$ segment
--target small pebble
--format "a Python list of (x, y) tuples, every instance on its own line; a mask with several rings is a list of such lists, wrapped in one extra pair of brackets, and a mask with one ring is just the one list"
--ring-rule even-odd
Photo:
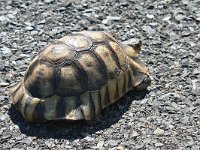
[(169, 99), (172, 94), (173, 93), (169, 93), (162, 95), (159, 97), (158, 96), (158, 101), (165, 101), (169, 100)]
[(121, 18), (117, 16), (107, 16), (107, 18), (106, 16), (107, 20), (113, 20), (117, 21), (121, 20)]
[(118, 142), (114, 140), (109, 140), (108, 143), (109, 145), (115, 147), (113, 146), (117, 146)]
[(164, 134), (164, 130), (159, 128), (158, 128), (152, 133), (156, 135), (158, 135), (156, 136), (163, 135)]
[(45, 3), (50, 4), (48, 3), (53, 3), (55, 1), (53, 0), (44, 0)]
[(103, 147), (104, 143), (104, 141), (99, 141), (97, 145), (98, 149), (99, 148)]
[(89, 142), (94, 140), (95, 139), (88, 136), (84, 138), (85, 140), (89, 141)]
[(129, 136), (134, 137), (140, 136), (139, 135), (136, 131), (132, 131), (131, 135)]
[(0, 52), (2, 52), (4, 54), (11, 54), (12, 50), (11, 52), (11, 49), (5, 46), (1, 48), (0, 47)]
[(0, 115), (0, 121), (4, 121), (9, 117), (7, 115)]
[(34, 28), (31, 26), (27, 26), (25, 29), (29, 31), (33, 30)]
[(155, 147), (161, 147), (165, 145), (162, 143), (155, 143)]
[(194, 59), (196, 62), (200, 62), (200, 53), (197, 53), (194, 57)]
[(4, 82), (0, 82), (0, 87), (5, 87), (9, 85), (9, 83)]
[(149, 19), (153, 19), (154, 17), (155, 16), (151, 14), (148, 14), (145, 16)]
[(175, 14), (175, 20), (178, 22), (184, 19), (185, 17), (185, 16), (181, 14), (177, 14), (176, 16)]
[(144, 26), (142, 27), (143, 31), (144, 31), (148, 34), (152, 35), (156, 33), (156, 32), (152, 27), (148, 26)]

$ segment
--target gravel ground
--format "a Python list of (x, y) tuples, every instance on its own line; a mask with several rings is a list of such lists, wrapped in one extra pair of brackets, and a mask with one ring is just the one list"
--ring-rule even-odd
[[(123, 2), (108, 0), (99, 2), (96, 0), (85, 0), (81, 2), (73, 2), (69, 0), (45, 0), (41, 1), (19, 0), (1, 0), (0, 3), (0, 112), (0, 149), (103, 149), (117, 150), (130, 149), (185, 149), (200, 150), (200, 53), (200, 0), (164, 0), (160, 1), (144, 0), (123, 0)], [(147, 91), (139, 93), (130, 92), (122, 98), (115, 104), (107, 108), (102, 114), (101, 118), (89, 124), (82, 122), (68, 123), (64, 122), (41, 124), (31, 124), (23, 120), (21, 116), (11, 105), (7, 89), (23, 76), (30, 60), (46, 45), (54, 40), (74, 31), (79, 31), (82, 30), (104, 30), (114, 34), (119, 40), (123, 41), (134, 38), (138, 38), (142, 40), (143, 44), (143, 50), (141, 53), (142, 60), (148, 65), (152, 79), (152, 84)]]

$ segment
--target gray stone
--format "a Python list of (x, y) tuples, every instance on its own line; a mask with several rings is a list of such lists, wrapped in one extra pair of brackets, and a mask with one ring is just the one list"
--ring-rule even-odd
[(31, 26), (27, 26), (25, 29), (29, 31), (33, 30), (34, 28)]
[(185, 124), (187, 124), (189, 120), (189, 117), (188, 116), (184, 116), (183, 119), (182, 117), (180, 121)]
[(144, 31), (148, 34), (152, 35), (156, 33), (156, 32), (152, 27), (148, 26), (144, 26), (142, 27), (143, 31)]
[(158, 23), (156, 22), (152, 22), (150, 23), (149, 24), (149, 25), (154, 27), (158, 26)]
[(28, 21), (24, 22), (25, 25), (30, 27), (34, 25), (30, 22), (26, 22)]
[(138, 144), (134, 146), (134, 149), (139, 150), (139, 149), (143, 149), (144, 147), (144, 145), (142, 144)]
[(107, 20), (112, 20), (117, 21), (121, 20), (121, 18), (117, 16), (107, 16), (107, 18), (106, 16)]
[[(109, 20), (107, 19), (105, 19), (101, 22), (104, 24), (108, 24), (109, 22)], [(110, 21), (110, 23), (111, 23), (111, 22)]]
[(29, 58), (31, 56), (27, 54), (20, 54), (19, 57), (24, 58)]
[(149, 19), (153, 19), (154, 17), (155, 16), (151, 14), (148, 14), (145, 16)]
[(200, 21), (200, 17), (198, 16), (194, 18), (196, 19), (194, 20)]
[(108, 143), (108, 145), (113, 146), (113, 147), (118, 145), (118, 142), (115, 140), (110, 140), (106, 143)]
[(5, 114), (1, 114), (3, 115), (0, 115), (0, 121), (5, 121), (8, 117), (9, 116)]
[(182, 3), (186, 5), (189, 4), (189, 0), (181, 0)]
[(200, 69), (194, 69), (192, 73), (192, 74), (196, 75), (200, 74)]
[(191, 148), (191, 150), (199, 150), (200, 148), (198, 145), (193, 145)]
[(182, 59), (181, 62), (182, 67), (188, 67), (189, 65), (189, 60), (185, 58), (186, 59)]
[(85, 140), (89, 141), (89, 142), (94, 140), (94, 138), (88, 136), (84, 138)]
[(186, 17), (182, 14), (176, 14), (175, 16), (175, 20), (179, 22), (180, 21), (184, 19)]
[(45, 3), (50, 4), (48, 3), (53, 3), (55, 1), (53, 0), (44, 0)]
[(0, 21), (3, 22), (9, 22), (10, 20), (8, 17), (4, 16), (0, 16)]
[(159, 128), (155, 129), (157, 130), (154, 130), (153, 134), (158, 135), (156, 136), (163, 135), (164, 134), (164, 130)]
[(0, 81), (0, 87), (5, 87), (9, 85), (9, 83)]
[(170, 18), (171, 20), (171, 16), (166, 16), (161, 20), (167, 22), (170, 24), (171, 23)]
[(163, 95), (162, 94), (159, 98), (158, 96), (158, 101), (168, 101), (169, 99), (172, 95), (172, 93), (168, 93)]
[(194, 56), (194, 60), (198, 62), (200, 62), (200, 53), (198, 53)]
[(131, 39), (124, 41), (123, 40), (123, 44), (130, 45), (128, 44), (134, 45), (135, 44), (139, 44), (140, 40), (136, 38), (131, 38)]
[(11, 49), (5, 46), (1, 48), (0, 47), (0, 52), (2, 52), (4, 54), (11, 54), (12, 53)]
[(196, 91), (198, 87), (197, 85), (198, 79), (194, 79), (196, 80), (191, 80), (192, 84), (192, 91)]
[(180, 108), (177, 103), (173, 102), (172, 101), (171, 105), (174, 109), (179, 110)]
[(131, 135), (129, 136), (132, 137), (136, 137), (140, 135), (135, 131), (132, 131)]
[(97, 145), (98, 149), (99, 148), (103, 147), (104, 143), (104, 141), (99, 141)]
[(192, 140), (191, 140), (187, 142), (186, 145), (188, 147), (190, 147), (194, 145), (196, 143)]
[(155, 147), (161, 147), (165, 145), (162, 143), (155, 143)]
[(25, 150), (22, 148), (12, 148), (9, 150)]
[(44, 19), (40, 21), (39, 20), (38, 24), (45, 24), (46, 22), (46, 20)]
[(49, 146), (48, 147), (48, 148), (52, 148), (52, 143), (48, 141), (45, 141), (45, 145)]

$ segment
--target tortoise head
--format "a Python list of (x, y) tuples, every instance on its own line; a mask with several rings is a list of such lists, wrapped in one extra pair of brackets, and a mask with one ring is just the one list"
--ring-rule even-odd
[(138, 58), (138, 54), (141, 50), (142, 43), (140, 40), (139, 42), (131, 44), (126, 44), (126, 48), (125, 48), (127, 56), (129, 57), (129, 64), (131, 69), (132, 79), (132, 84), (135, 90), (143, 90), (147, 88), (150, 85), (151, 81), (150, 77), (149, 76), (149, 72), (145, 64)]

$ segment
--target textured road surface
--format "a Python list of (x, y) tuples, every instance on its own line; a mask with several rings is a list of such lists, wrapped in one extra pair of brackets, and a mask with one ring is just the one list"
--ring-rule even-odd
[[(92, 0), (88, 0), (72, 2), (72, 0), (45, 0), (41, 1), (17, 0), (1, 0), (0, 3), (0, 149), (103, 149), (117, 150), (130, 149), (185, 149), (200, 150), (200, 35), (200, 0), (165, 0), (161, 1), (141, 0), (126, 0), (122, 2), (109, 0), (102, 1)], [(90, 124), (83, 122), (68, 123), (64, 122), (57, 123), (53, 122), (45, 124), (31, 124), (23, 120), (21, 116), (11, 105), (10, 99), (8, 96), (8, 87), (19, 81), (24, 74), (30, 61), (45, 45), (69, 33), (81, 30), (103, 30), (114, 34), (119, 40), (124, 41), (135, 38), (142, 40), (143, 44), (141, 55), (142, 60), (148, 65), (152, 79), (152, 84), (147, 91), (139, 93), (130, 92), (122, 98), (115, 104), (109, 107), (102, 113), (102, 117)]]

